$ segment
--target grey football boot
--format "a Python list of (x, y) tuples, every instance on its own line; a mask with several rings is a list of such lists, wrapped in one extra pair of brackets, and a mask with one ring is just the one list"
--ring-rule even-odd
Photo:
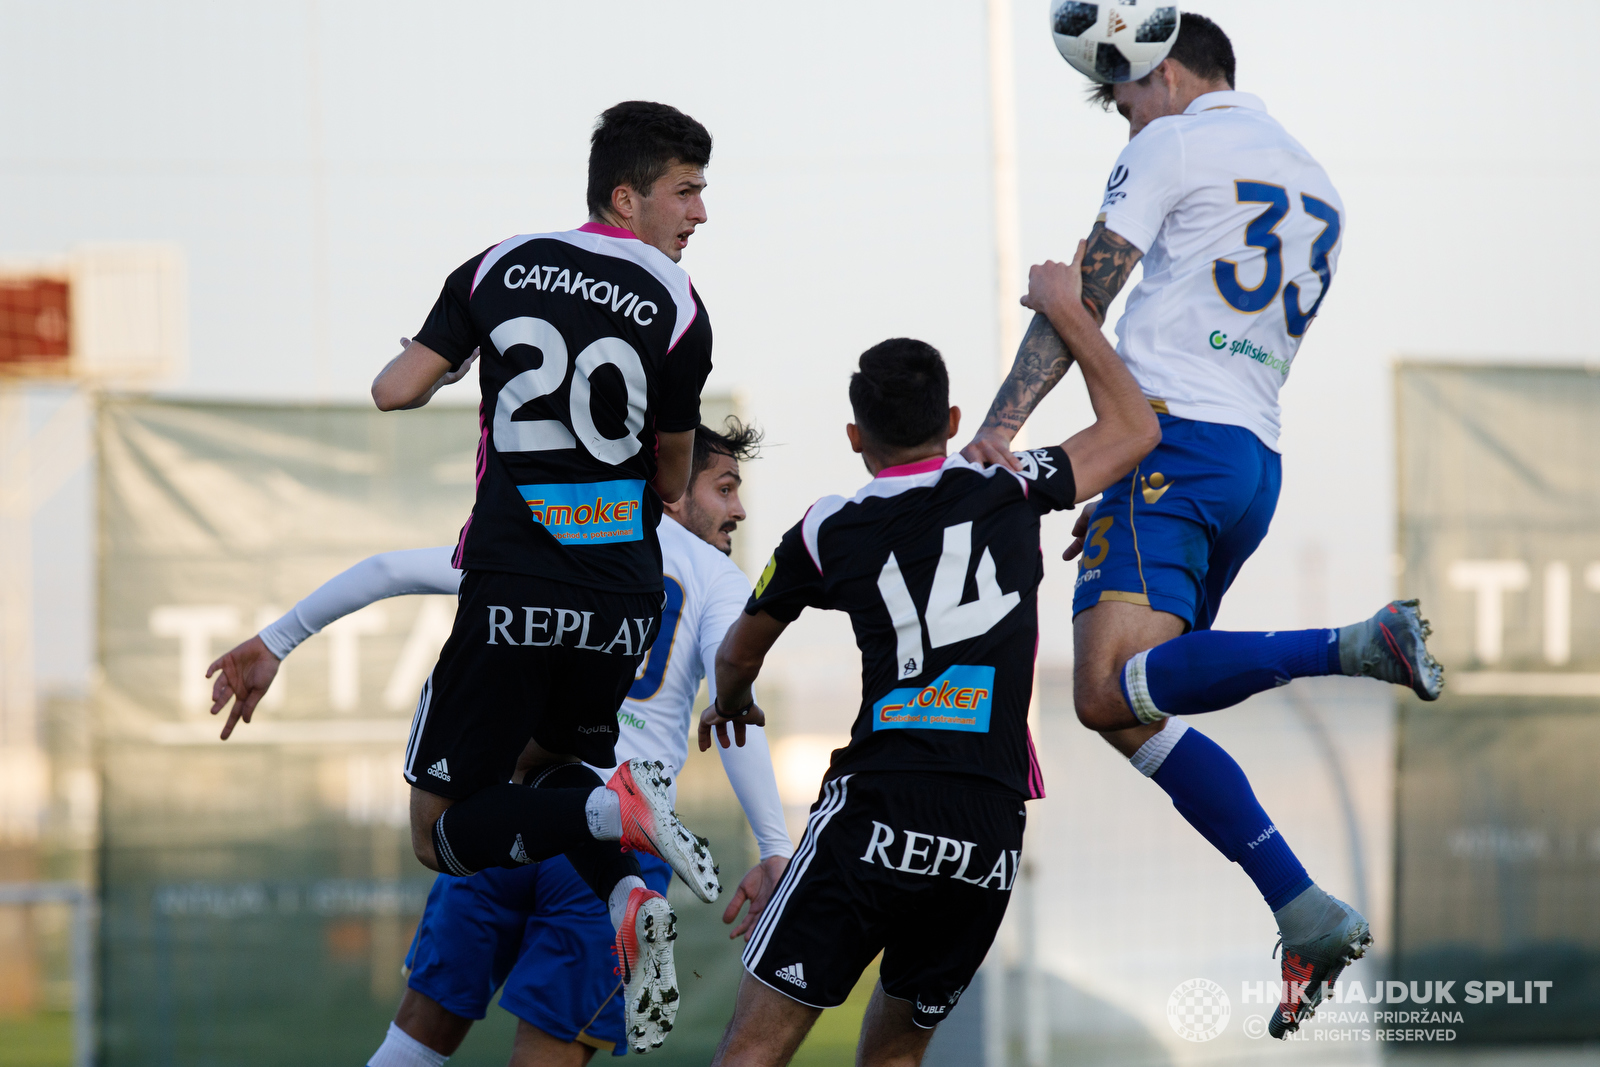
[(1346, 675), (1368, 677), (1409, 688), (1425, 701), (1437, 700), (1444, 686), (1444, 670), (1427, 649), (1425, 640), (1431, 633), (1431, 626), (1420, 614), (1419, 600), (1393, 600), (1368, 620), (1338, 629), (1341, 672)]
[(1373, 940), (1366, 920), (1354, 909), (1336, 898), (1324, 897), (1332, 910), (1325, 931), (1299, 944), (1282, 943), (1282, 998), (1268, 1025), (1268, 1034), (1278, 1040), (1296, 1031), (1303, 1020), (1311, 1016), (1323, 998), (1325, 988), (1338, 980), (1348, 964), (1364, 955)]

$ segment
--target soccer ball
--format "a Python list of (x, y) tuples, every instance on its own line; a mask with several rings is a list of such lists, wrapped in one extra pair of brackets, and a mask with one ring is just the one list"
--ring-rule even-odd
[(1058, 51), (1072, 67), (1098, 83), (1118, 83), (1141, 79), (1165, 59), (1177, 37), (1179, 26), (1179, 8), (1169, 3), (1160, 5), (1160, 0), (1102, 0), (1088, 3), (1081, 0), (1056, 0), (1050, 14), (1052, 35)]

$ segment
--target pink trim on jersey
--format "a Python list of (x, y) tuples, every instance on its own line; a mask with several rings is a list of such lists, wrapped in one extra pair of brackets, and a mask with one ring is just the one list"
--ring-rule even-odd
[[(611, 226), (601, 223), (590, 221), (579, 227), (577, 231), (622, 239), (642, 240), (637, 234), (625, 229)], [(698, 316), (698, 304), (695, 304), (694, 310), (683, 330), (672, 343), (668, 350), (669, 355)], [(691, 292), (692, 294), (692, 279), (690, 279)]]
[[(1029, 768), (1028, 777), (1029, 790), (1028, 799), (1042, 799), (1046, 796), (1042, 774), (1031, 734), (1031, 729), (1025, 726), (1025, 731), (1028, 747)], [(1036, 631), (1034, 657), (1034, 676), (1037, 677), (1037, 664), (1038, 652), (1041, 640), (1037, 622), (1037, 605), (1036, 609), (1035, 629)]]
[[(481, 432), (476, 461), (475, 484), (475, 498), (486, 471), (489, 426), (484, 417), (485, 406), (480, 402), (480, 418)], [(456, 551), (452, 558), (452, 566), (456, 569), (463, 569), (464, 552), (474, 513), (469, 513), (469, 516), (461, 531)]]
[(581, 232), (590, 233), (617, 238), (640, 240), (636, 234), (628, 230), (592, 221), (590, 221), (577, 228)]
[(1030, 729), (1025, 728), (1028, 750), (1029, 765), (1028, 782), (1029, 787), (1028, 799), (1043, 799), (1046, 795), (1043, 779)]
[(941, 468), (949, 457), (941, 455), (914, 462), (881, 469), (875, 477), (879, 478), (907, 476), (926, 473)]

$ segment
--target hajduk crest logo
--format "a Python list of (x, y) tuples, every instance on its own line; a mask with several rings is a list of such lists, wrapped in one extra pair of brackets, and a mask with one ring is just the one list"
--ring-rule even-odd
[(995, 668), (988, 666), (953, 665), (924, 687), (895, 689), (874, 704), (873, 730), (914, 728), (982, 732), (989, 730)]
[(1207, 1042), (1219, 1036), (1226, 1028), (1231, 1016), (1231, 1003), (1223, 988), (1210, 980), (1196, 978), (1183, 982), (1174, 989), (1168, 999), (1166, 1013), (1170, 1026), (1179, 1037), (1192, 1042)]

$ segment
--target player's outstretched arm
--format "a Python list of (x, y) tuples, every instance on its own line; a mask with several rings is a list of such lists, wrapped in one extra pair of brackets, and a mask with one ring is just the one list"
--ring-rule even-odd
[(1044, 315), (1077, 358), (1096, 417), (1095, 423), (1066, 440), (1062, 446), (1071, 460), (1079, 503), (1088, 500), (1128, 473), (1162, 439), (1156, 415), (1124, 363), (1104, 337), (1099, 323), (1083, 302), (1083, 269), (1087, 242), (1081, 242), (1070, 265), (1051, 261), (1031, 267), (1029, 292), (1023, 299), (1024, 305)]
[[(1012, 440), (1036, 407), (1069, 370), (1074, 357), (1046, 315), (1036, 314), (1019, 346), (1017, 356), (980, 429), (961, 454), (970, 461), (1019, 467), (1011, 451)], [(1142, 255), (1138, 248), (1100, 223), (1091, 230), (1083, 260), (1081, 301), (1099, 325), (1104, 323), (1107, 308), (1126, 282)]]
[(1109, 306), (1124, 286), (1143, 254), (1139, 248), (1115, 232), (1108, 229), (1104, 222), (1097, 222), (1088, 237), (1081, 271), (1083, 279), (1081, 301), (1100, 325), (1104, 324)]
[(394, 596), (417, 594), (456, 594), (462, 573), (452, 567), (453, 546), (441, 546), (436, 548), (394, 551), (366, 558), (317, 588), (276, 621), (214, 661), (207, 670), (206, 678), (215, 676), (211, 714), (216, 715), (233, 699), (233, 705), (220, 737), (227, 741), (239, 721), (250, 722), (253, 712), (274, 681), (281, 662), (299, 644), (334, 621), (376, 601)]
[(410, 409), (425, 405), (438, 389), (460, 380), (470, 368), (477, 355), (476, 349), (458, 368), (453, 368), (448, 360), (421, 343), (401, 338), (403, 350), (382, 369), (372, 383), (371, 394), (378, 409), (384, 411)]
[(716, 730), (722, 743), (726, 743), (726, 724), (733, 723), (737, 744), (744, 744), (743, 729), (747, 725), (765, 726), (764, 714), (754, 702), (752, 688), (767, 654), (789, 624), (759, 610), (755, 615), (742, 614), (729, 629), (716, 655), (716, 680), (717, 698), (702, 716), (699, 732), (699, 749), (704, 752), (710, 748), (712, 729)]
[(962, 454), (969, 461), (987, 464), (1002, 464), (1016, 469), (1018, 464), (1011, 452), (1011, 443), (1035, 407), (1066, 374), (1072, 363), (1072, 355), (1045, 315), (1036, 313), (1019, 347), (1013, 366), (1001, 386), (982, 425)]
[(221, 740), (228, 740), (239, 721), (250, 722), (254, 709), (269, 689), (278, 672), (281, 660), (268, 649), (258, 633), (225, 653), (209, 666), (206, 677), (217, 675), (213, 685), (213, 703), (211, 714), (216, 715), (232, 698), (233, 704), (221, 733)]

